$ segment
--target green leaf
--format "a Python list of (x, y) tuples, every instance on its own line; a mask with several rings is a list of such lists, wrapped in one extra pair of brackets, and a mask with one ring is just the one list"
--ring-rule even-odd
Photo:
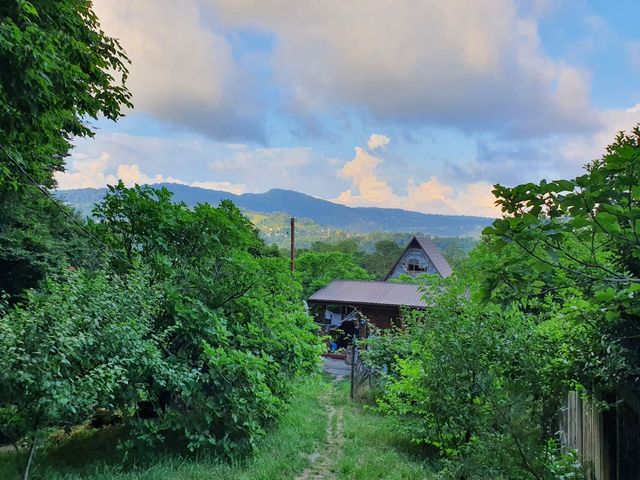
[(39, 17), (38, 11), (37, 10), (34, 6), (33, 4), (28, 1), (24, 0), (20, 1), (20, 6), (24, 12), (25, 13), (31, 16), (38, 17)]
[(608, 289), (597, 291), (595, 294), (595, 298), (600, 301), (603, 302), (608, 302), (612, 300), (616, 297), (616, 290), (611, 287), (607, 288)]
[(566, 180), (556, 180), (554, 183), (563, 191), (572, 191), (574, 190), (576, 185), (572, 181)]
[(595, 219), (598, 224), (606, 231), (610, 233), (621, 233), (621, 228), (618, 222), (618, 218), (614, 215), (607, 212), (601, 211), (596, 214)]

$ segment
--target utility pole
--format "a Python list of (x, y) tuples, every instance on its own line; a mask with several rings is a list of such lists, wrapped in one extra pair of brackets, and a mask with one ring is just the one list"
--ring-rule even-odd
[(293, 274), (295, 270), (295, 218), (291, 216), (290, 223), (290, 236), (291, 240), (290, 253), (290, 269)]

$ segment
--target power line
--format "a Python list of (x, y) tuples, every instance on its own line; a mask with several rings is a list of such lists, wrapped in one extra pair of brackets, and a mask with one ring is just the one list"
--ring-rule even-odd
[(103, 242), (91, 232), (73, 215), (43, 186), (37, 182), (11, 154), (7, 150), (4, 145), (0, 144), (0, 149), (11, 162), (15, 165), (22, 175), (26, 177), (36, 188), (58, 208), (61, 212), (84, 232), (88, 236), (101, 247), (106, 252), (131, 265), (130, 261), (111, 249), (107, 244)]

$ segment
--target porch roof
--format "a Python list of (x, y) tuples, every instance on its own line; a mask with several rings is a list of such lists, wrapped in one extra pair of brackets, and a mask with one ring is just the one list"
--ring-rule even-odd
[(422, 308), (426, 306), (422, 293), (419, 289), (419, 285), (413, 284), (403, 284), (378, 281), (335, 280), (327, 286), (313, 294), (307, 301), (311, 304), (340, 304), (356, 306), (361, 305), (372, 305)]

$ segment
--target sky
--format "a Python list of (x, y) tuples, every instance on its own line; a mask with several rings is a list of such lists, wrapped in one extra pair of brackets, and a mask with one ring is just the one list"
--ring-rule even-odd
[(397, 207), (428, 213), (497, 216), (491, 186), (579, 176), (585, 164), (599, 157), (618, 131), (631, 129), (640, 119), (640, 34), (637, 29), (640, 7), (638, 0), (446, 0), (94, 0), (94, 8), (106, 33), (119, 39), (131, 60), (128, 84), (134, 105), (118, 123), (96, 119), (94, 139), (77, 139), (65, 172), (56, 176), (61, 189), (105, 186), (121, 178), (126, 184), (172, 182), (239, 193), (285, 188), (351, 206)]

